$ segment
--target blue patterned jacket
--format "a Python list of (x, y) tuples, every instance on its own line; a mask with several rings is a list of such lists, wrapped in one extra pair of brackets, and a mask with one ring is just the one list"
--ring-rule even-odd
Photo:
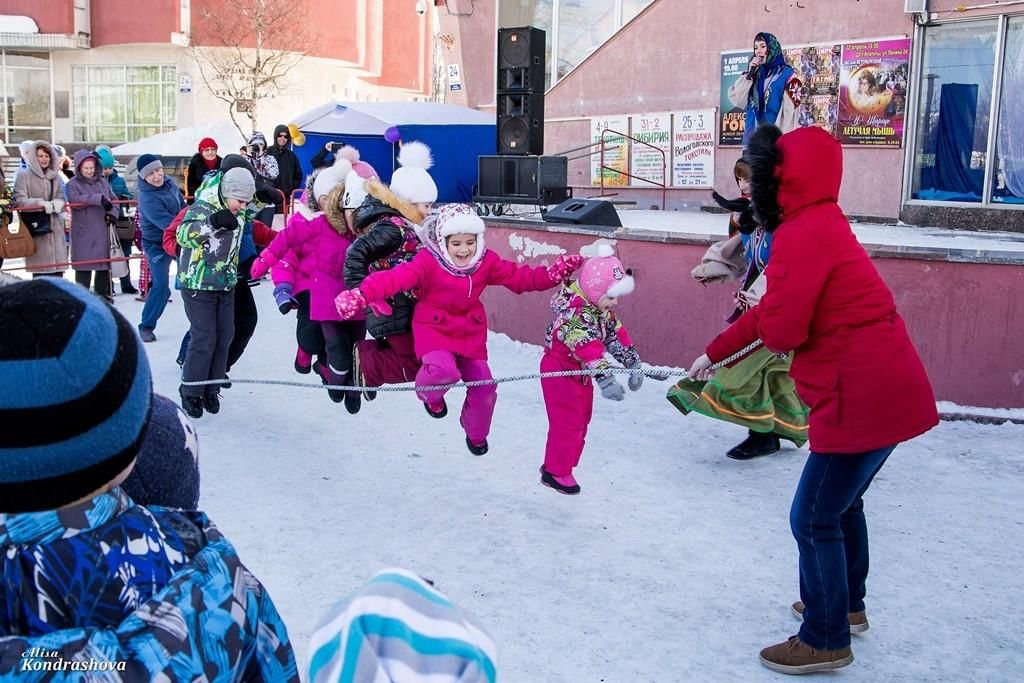
[(139, 680), (298, 681), (296, 662), (286, 629), (266, 590), (241, 563), (234, 548), (203, 513), (137, 506), (119, 487), (74, 507), (36, 513), (0, 514), (0, 681), (67, 681), (78, 680), (135, 681)]

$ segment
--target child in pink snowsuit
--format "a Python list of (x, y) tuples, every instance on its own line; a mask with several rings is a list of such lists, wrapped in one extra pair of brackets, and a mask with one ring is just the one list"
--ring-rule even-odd
[[(550, 266), (520, 266), (484, 248), (484, 224), (471, 205), (444, 205), (434, 221), (426, 221), (420, 237), (426, 246), (413, 260), (389, 270), (372, 273), (358, 288), (345, 291), (337, 299), (338, 309), (344, 319), (364, 310), (368, 302), (379, 306), (389, 295), (417, 288), (418, 298), (412, 321), (415, 352), (423, 364), (416, 376), (417, 387), (493, 378), (487, 363), (487, 317), (480, 298), (487, 285), (501, 285), (516, 293), (545, 290), (557, 285), (583, 264), (582, 256), (561, 256)], [(488, 451), (487, 439), (496, 402), (496, 385), (490, 384), (468, 388), (461, 418), (468, 448), (474, 455), (482, 455)], [(440, 418), (446, 416), (445, 390), (417, 391), (431, 417)]]
[[(555, 318), (546, 333), (545, 351), (540, 364), (541, 373), (584, 369), (604, 370), (610, 367), (605, 351), (626, 368), (641, 369), (641, 361), (625, 328), (611, 310), (617, 303), (617, 298), (633, 292), (634, 282), (608, 244), (598, 246), (598, 255), (588, 260), (580, 270), (577, 281), (564, 287), (551, 299)], [(581, 456), (593, 406), (592, 380), (588, 375), (541, 379), (541, 384), (549, 425), (541, 482), (563, 494), (576, 495), (581, 489), (571, 473)], [(626, 392), (612, 374), (596, 374), (595, 379), (604, 397), (616, 401), (622, 401)], [(642, 385), (644, 374), (629, 374), (628, 387), (635, 392)]]

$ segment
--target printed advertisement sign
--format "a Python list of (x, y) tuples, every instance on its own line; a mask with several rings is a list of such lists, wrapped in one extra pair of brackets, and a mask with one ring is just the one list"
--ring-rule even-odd
[(746, 70), (752, 55), (750, 50), (723, 52), (721, 56), (720, 101), (719, 142), (721, 146), (741, 145), (744, 132), (745, 118), (745, 108), (733, 106), (729, 98), (729, 89)]
[[(671, 166), (671, 149), (672, 145), (671, 126), (671, 113), (632, 115), (631, 120), (631, 136), (647, 145), (631, 140), (631, 162), (632, 184), (641, 187), (649, 187), (653, 184), (666, 184), (665, 173)], [(664, 155), (658, 151), (662, 150)]]
[(910, 38), (898, 39), (845, 44), (842, 51), (842, 64), (837, 135), (843, 144), (899, 148), (902, 144), (909, 72)]
[(715, 167), (715, 130), (717, 121), (716, 112), (714, 108), (676, 112), (673, 116), (673, 146), (672, 164), (673, 174), (672, 185), (676, 187), (699, 188), (709, 188), (713, 186)]
[[(621, 135), (610, 134), (605, 135), (604, 162), (605, 169), (601, 168), (600, 147), (595, 147), (591, 159), (591, 172), (592, 186), (599, 186), (601, 182), (601, 175), (604, 174), (604, 183), (605, 187), (625, 186), (629, 184), (628, 170), (629, 156), (629, 140)], [(600, 142), (602, 138), (602, 132), (608, 129), (623, 134), (628, 134), (629, 118), (625, 116), (591, 118), (591, 141), (595, 143)]]
[(838, 44), (797, 47), (792, 50), (786, 50), (787, 61), (793, 68), (803, 84), (799, 120), (800, 126), (809, 126), (816, 125), (835, 135), (838, 116), (838, 97), (841, 72), (841, 58), (842, 46)]

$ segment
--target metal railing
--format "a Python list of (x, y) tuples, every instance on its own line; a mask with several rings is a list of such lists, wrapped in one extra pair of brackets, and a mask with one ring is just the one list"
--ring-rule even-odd
[[(584, 150), (591, 150), (587, 153), (569, 157), (569, 161), (585, 158), (590, 158), (599, 153), (600, 196), (608, 196), (605, 191), (605, 170), (613, 173), (644, 182), (661, 188), (661, 209), (665, 210), (667, 202), (667, 188), (668, 174), (667, 157), (665, 150), (632, 136), (610, 129), (606, 129), (602, 132), (600, 140), (556, 153), (555, 156), (563, 156)], [(662, 156), (662, 174), (663, 182), (660, 183), (605, 165), (605, 151), (607, 147), (607, 137), (609, 133), (656, 150)]]

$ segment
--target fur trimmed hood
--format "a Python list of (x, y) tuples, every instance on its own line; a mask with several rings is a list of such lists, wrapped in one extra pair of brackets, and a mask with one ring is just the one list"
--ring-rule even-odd
[(769, 231), (776, 230), (782, 219), (782, 211), (779, 202), (779, 182), (775, 169), (782, 164), (782, 157), (776, 143), (782, 135), (781, 130), (773, 124), (760, 124), (751, 137), (744, 154), (751, 168), (751, 204), (755, 219)]

